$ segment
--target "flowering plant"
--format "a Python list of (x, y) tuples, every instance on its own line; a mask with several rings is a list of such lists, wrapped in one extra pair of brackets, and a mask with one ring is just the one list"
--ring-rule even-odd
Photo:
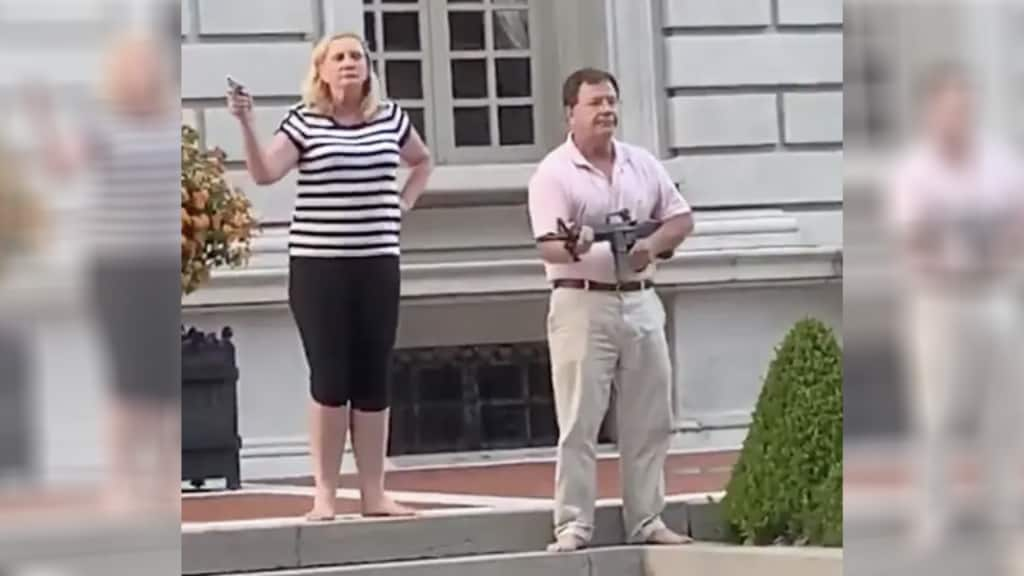
[(36, 247), (41, 239), (42, 207), (30, 188), (12, 153), (0, 146), (0, 273), (12, 257)]
[(249, 200), (240, 189), (231, 185), (226, 179), (224, 166), (225, 154), (218, 148), (206, 151), (200, 146), (198, 133), (192, 126), (182, 125), (181, 149), (181, 286), (183, 294), (188, 294), (198, 289), (209, 277), (212, 269), (223, 266), (240, 267), (248, 263), (251, 252), (252, 233), (258, 226)]

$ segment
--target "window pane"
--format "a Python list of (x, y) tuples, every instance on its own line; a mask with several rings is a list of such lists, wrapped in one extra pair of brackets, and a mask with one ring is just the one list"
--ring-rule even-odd
[(420, 51), (419, 16), (418, 12), (407, 12), (395, 13), (383, 13), (384, 41), (385, 51)]
[(367, 41), (370, 52), (376, 52), (378, 48), (376, 35), (374, 12), (364, 12), (363, 18), (364, 22), (364, 27), (363, 36)]
[(424, 110), (420, 108), (405, 108), (406, 111), (411, 121), (417, 132), (425, 143), (427, 142), (427, 136), (425, 128), (425, 123)]
[(419, 99), (423, 98), (421, 62), (413, 60), (391, 60), (386, 63), (386, 81), (388, 96), (400, 99)]
[(530, 62), (529, 58), (496, 58), (495, 62), (496, 68), (497, 90), (499, 97), (528, 97), (532, 94), (531, 83)]
[(484, 98), (488, 96), (487, 91), (486, 60), (455, 60), (451, 61), (452, 77), (452, 92), (454, 98)]
[(472, 108), (455, 108), (454, 113), (455, 145), (460, 147), (465, 146), (490, 146), (489, 108), (485, 107), (474, 107)]
[(500, 136), (499, 140), (501, 145), (521, 145), (534, 143), (533, 119), (531, 106), (500, 106), (499, 111), (499, 124)]
[(481, 50), (485, 49), (484, 40), (484, 27), (483, 12), (452, 12), (448, 14), (451, 50)]
[(493, 13), (493, 21), (495, 50), (509, 49), (525, 50), (530, 48), (528, 17), (528, 12), (524, 10), (500, 10)]

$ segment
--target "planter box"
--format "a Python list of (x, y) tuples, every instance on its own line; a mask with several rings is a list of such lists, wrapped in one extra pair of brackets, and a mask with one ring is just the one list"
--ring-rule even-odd
[(239, 372), (230, 328), (224, 328), (219, 339), (215, 334), (205, 334), (194, 329), (182, 333), (182, 392), (181, 396), (182, 432), (182, 480), (191, 482), (194, 487), (200, 487), (210, 478), (224, 478), (229, 489), (234, 490), (240, 487), (240, 472), (239, 453), (242, 441), (238, 433), (237, 387)]
[(30, 396), (31, 384), (28, 372), (28, 348), (24, 340), (24, 335), (14, 330), (9, 331), (0, 324), (0, 364), (5, 372), (0, 380), (0, 461), (0, 479), (8, 476), (29, 477), (34, 473), (33, 455), (31, 451), (32, 441), (31, 437), (32, 429)]

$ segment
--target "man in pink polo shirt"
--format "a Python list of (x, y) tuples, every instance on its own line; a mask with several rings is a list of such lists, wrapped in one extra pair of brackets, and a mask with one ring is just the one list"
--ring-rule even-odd
[[(624, 521), (630, 543), (681, 544), (690, 540), (666, 528), (660, 516), (664, 506), (664, 464), (672, 431), (671, 368), (665, 331), (665, 311), (652, 285), (656, 255), (674, 250), (694, 229), (692, 212), (662, 165), (647, 151), (616, 140), (618, 85), (611, 73), (586, 68), (569, 75), (562, 88), (569, 129), (568, 139), (541, 162), (529, 184), (529, 209), (532, 228), (553, 289), (549, 303), (548, 332), (559, 434), (556, 476), (555, 539), (551, 551), (571, 551), (587, 546), (592, 536), (596, 493), (596, 440), (614, 385), (617, 399), (618, 444), (621, 456)], [(635, 242), (628, 256), (628, 267), (617, 275), (610, 242), (594, 242), (594, 227), (605, 223), (608, 215), (625, 208), (636, 221), (659, 220), (663, 224), (653, 235)], [(561, 240), (543, 238), (559, 234), (558, 220), (581, 226), (579, 240), (572, 249)]]
[(980, 409), (977, 454), (982, 457), (990, 526), (1000, 535), (1020, 531), (1020, 421), (1024, 415), (1020, 376), (1020, 250), (1024, 242), (1024, 178), (1020, 158), (1011, 146), (979, 131), (974, 122), (976, 101), (967, 70), (943, 65), (928, 75), (922, 94), (922, 133), (897, 164), (888, 184), (885, 217), (897, 249), (906, 350), (915, 458), (916, 502), (913, 531), (914, 543), (926, 551), (939, 549), (955, 518), (953, 469), (958, 423)]

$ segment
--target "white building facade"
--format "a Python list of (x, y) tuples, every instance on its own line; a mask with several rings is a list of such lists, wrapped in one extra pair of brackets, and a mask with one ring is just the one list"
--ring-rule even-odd
[(400, 349), (544, 342), (548, 288), (529, 233), (525, 186), (539, 159), (566, 137), (560, 103), (561, 82), (573, 69), (588, 65), (610, 69), (621, 83), (621, 139), (648, 148), (661, 159), (696, 212), (697, 231), (658, 272), (659, 291), (666, 305), (674, 371), (678, 448), (726, 448), (740, 444), (775, 347), (793, 322), (812, 315), (841, 330), (843, 295), (843, 6), (840, 0), (258, 0), (182, 0), (182, 118), (199, 129), (206, 144), (226, 150), (232, 179), (253, 199), (264, 226), (248, 269), (220, 271), (208, 286), (183, 300), (182, 322), (208, 330), (232, 326), (240, 370), (239, 413), (245, 479), (306, 471), (307, 372), (298, 335), (288, 309), (286, 235), (294, 194), (294, 175), (270, 187), (255, 187), (243, 172), (241, 133), (223, 105), (226, 73), (244, 82), (256, 98), (256, 123), (267, 141), (288, 106), (296, 102), (313, 43), (323, 35), (350, 30), (366, 34), (388, 95), (410, 110), (438, 163), (422, 201), (403, 223), (403, 280), (399, 344)]

